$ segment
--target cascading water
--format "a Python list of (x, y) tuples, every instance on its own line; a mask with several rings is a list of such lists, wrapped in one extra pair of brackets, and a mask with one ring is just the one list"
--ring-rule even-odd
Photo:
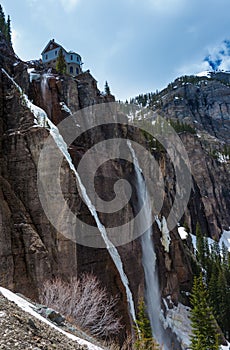
[(47, 117), (47, 121), (50, 128), (50, 132), (54, 139), (58, 147), (61, 151), (66, 159), (70, 167), (73, 171), (75, 175), (77, 180), (84, 200), (89, 210), (94, 218), (98, 228), (100, 232), (105, 243), (107, 249), (120, 275), (121, 280), (125, 288), (128, 303), (131, 316), (136, 325), (136, 320), (135, 309), (131, 289), (130, 291), (128, 279), (124, 271), (122, 262), (118, 251), (109, 239), (105, 228), (103, 224), (101, 223), (96, 210), (90, 199), (78, 173), (73, 165), (71, 157), (68, 151), (67, 146), (65, 142), (60, 134), (58, 129)]
[[(146, 304), (152, 330), (152, 334), (159, 343), (162, 344), (164, 343), (163, 335), (164, 331), (162, 324), (160, 320), (161, 308), (161, 301), (159, 287), (158, 277), (156, 267), (156, 256), (154, 248), (154, 244), (152, 238), (152, 231), (151, 227), (141, 236), (142, 256), (142, 261), (145, 277), (145, 294)], [(140, 226), (141, 228), (141, 222), (147, 222), (151, 223), (151, 207), (150, 200), (146, 186), (139, 163), (134, 150), (132, 146), (130, 141), (127, 141), (128, 146), (132, 155), (136, 175), (137, 183), (137, 192), (139, 204), (140, 208), (145, 200), (145, 210), (143, 214), (141, 219)], [(168, 349), (164, 347), (165, 350)]]
[(50, 76), (50, 71), (47, 72), (49, 73), (45, 73), (41, 75), (41, 93), (44, 105), (46, 106), (46, 108), (48, 116), (51, 116), (51, 106), (46, 104), (47, 98), (47, 94), (49, 87), (48, 83), (48, 79), (51, 75)]
[[(94, 218), (98, 228), (105, 243), (107, 249), (119, 273), (122, 282), (125, 288), (130, 313), (134, 323), (136, 324), (136, 319), (134, 303), (131, 291), (129, 287), (129, 282), (127, 277), (124, 271), (122, 261), (118, 251), (109, 239), (105, 228), (100, 221), (96, 209), (92, 203), (78, 173), (76, 170), (66, 144), (63, 138), (58, 129), (51, 121), (48, 117), (45, 111), (38, 107), (33, 104), (28, 98), (23, 92), (21, 88), (7, 72), (2, 68), (2, 72), (7, 75), (7, 76), (13, 83), (24, 97), (26, 101), (28, 108), (34, 113), (35, 119), (35, 123), (38, 124), (38, 118), (42, 116), (45, 121), (45, 124), (48, 125), (50, 133), (54, 140), (57, 146), (62, 153), (69, 165), (71, 170), (73, 170), (84, 200), (90, 212)], [(47, 75), (43, 75), (42, 84), (41, 88), (44, 95), (43, 97), (45, 97), (47, 86)]]
[[(68, 151), (67, 146), (60, 133), (57, 127), (50, 121), (47, 116), (47, 121), (50, 128), (50, 132), (54, 139), (58, 147), (61, 151), (66, 159), (70, 167), (73, 171), (75, 175), (77, 180), (84, 200), (89, 210), (94, 218), (98, 228), (100, 232), (105, 243), (107, 249), (120, 275), (121, 280), (125, 288), (126, 292), (127, 299), (131, 316), (136, 325), (136, 320), (135, 309), (131, 289), (130, 291), (128, 279), (124, 271), (122, 262), (118, 251), (109, 239), (105, 228), (103, 224), (101, 223), (96, 210), (90, 199), (78, 173), (75, 168), (70, 155)], [(42, 89), (44, 94), (47, 87), (47, 76), (45, 75), (42, 81)]]

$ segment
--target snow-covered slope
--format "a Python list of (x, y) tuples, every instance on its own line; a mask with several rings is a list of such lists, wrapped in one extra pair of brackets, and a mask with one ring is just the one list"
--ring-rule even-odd
[(89, 350), (103, 350), (102, 348), (95, 345), (89, 342), (78, 337), (63, 330), (42, 316), (34, 310), (34, 305), (29, 302), (21, 297), (12, 292), (7, 289), (0, 287), (0, 292), (3, 296), (9, 300), (14, 302), (17, 305), (23, 310), (29, 314), (33, 316), (44, 323), (55, 329), (59, 332), (63, 334), (68, 338), (72, 340), (81, 345), (83, 345), (87, 346)]

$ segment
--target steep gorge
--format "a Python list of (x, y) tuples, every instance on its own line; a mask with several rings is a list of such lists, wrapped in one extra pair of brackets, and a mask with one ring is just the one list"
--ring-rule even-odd
[[(1, 137), (0, 152), (1, 171), (0, 176), (0, 259), (1, 263), (0, 276), (0, 285), (35, 299), (38, 297), (38, 289), (44, 280), (57, 276), (66, 278), (86, 272), (93, 272), (112, 295), (119, 295), (118, 313), (122, 315), (124, 327), (120, 335), (120, 341), (131, 331), (132, 324), (128, 310), (126, 292), (117, 269), (106, 249), (89, 247), (77, 244), (65, 237), (52, 226), (45, 214), (40, 202), (37, 186), (37, 168), (40, 152), (50, 132), (45, 128), (34, 125), (34, 115), (23, 102), (22, 97), (15, 86), (4, 73), (0, 70), (0, 133)], [(229, 198), (230, 187), (229, 180), (229, 162), (220, 162), (210, 154), (209, 148), (204, 144), (209, 142), (210, 136), (202, 140), (196, 135), (185, 133), (180, 135), (188, 153), (192, 168), (193, 188), (188, 206), (181, 223), (186, 222), (194, 233), (197, 221), (201, 224), (202, 232), (219, 239), (222, 231), (230, 227), (229, 216), (230, 207)], [(88, 106), (114, 101), (114, 96), (104, 96), (97, 88), (96, 81), (88, 71), (74, 78), (69, 76), (61, 77), (54, 73), (43, 70), (37, 72), (39, 77), (31, 81), (26, 64), (17, 58), (1, 36), (0, 41), (0, 66), (5, 69), (23, 89), (33, 103), (45, 110), (51, 121), (56, 125), (70, 116), (67, 105), (72, 114)], [(153, 238), (156, 252), (161, 294), (165, 297), (170, 296), (174, 304), (183, 298), (181, 292), (190, 291), (192, 280), (192, 272), (190, 256), (187, 251), (187, 247), (181, 239), (176, 228), (170, 232), (170, 248), (167, 252), (161, 242), (162, 234), (156, 222), (153, 226)], [(99, 194), (107, 201), (114, 197), (113, 186), (118, 179), (125, 178), (132, 185), (133, 193), (129, 203), (122, 212), (122, 219), (128, 222), (130, 218), (137, 210), (137, 191), (135, 181), (135, 169), (131, 163), (120, 160), (112, 160), (101, 167), (96, 174), (95, 183)], [(90, 147), (102, 140), (112, 137), (131, 138), (147, 147), (146, 140), (141, 132), (127, 125), (118, 124), (114, 127), (101, 126), (81, 135), (69, 148), (75, 166)], [(118, 248), (133, 296), (136, 308), (139, 298), (144, 295), (144, 276), (140, 238)], [(64, 159), (61, 169), (61, 187), (68, 204), (81, 220), (96, 226), (93, 217), (79, 195), (74, 175)], [(171, 208), (175, 192), (175, 176), (172, 165), (164, 152), (156, 150), (154, 154), (160, 165), (165, 185), (165, 198), (161, 216), (167, 216)], [(111, 227), (120, 219), (118, 215), (110, 216), (99, 213), (104, 226)], [(170, 106), (175, 96), (169, 97), (164, 113), (173, 118), (174, 105), (170, 110)], [(227, 87), (221, 85), (224, 94), (218, 92), (218, 99), (223, 98), (230, 102), (230, 94)], [(53, 163), (47, 158), (47, 169)], [(215, 100), (215, 89), (213, 88), (211, 97)], [(92, 164), (88, 164), (87, 170), (90, 174)]]

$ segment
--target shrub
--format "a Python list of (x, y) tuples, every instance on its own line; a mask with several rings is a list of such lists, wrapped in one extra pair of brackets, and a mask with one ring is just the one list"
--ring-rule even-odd
[(101, 287), (98, 279), (93, 274), (84, 274), (78, 279), (73, 277), (69, 283), (59, 278), (45, 281), (40, 291), (40, 302), (60, 312), (66, 317), (72, 318), (75, 324), (82, 329), (88, 331), (93, 335), (105, 338), (107, 338), (111, 335), (115, 335), (119, 333), (121, 326), (120, 319), (116, 315), (115, 308), (117, 304), (118, 298), (116, 297), (109, 296), (105, 289)]

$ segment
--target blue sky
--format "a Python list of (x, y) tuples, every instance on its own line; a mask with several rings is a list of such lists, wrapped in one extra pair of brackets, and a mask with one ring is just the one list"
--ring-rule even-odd
[(226, 69), (230, 66), (227, 44), (222, 41), (230, 39), (230, 0), (224, 0), (126, 0), (3, 0), (1, 2), (6, 14), (10, 14), (12, 22), (14, 47), (16, 52), (21, 59), (26, 60), (39, 58), (41, 52), (49, 40), (53, 38), (68, 50), (74, 50), (82, 56), (85, 70), (89, 69), (98, 81), (99, 88), (103, 90), (105, 80), (108, 80), (112, 92), (119, 99), (124, 100), (141, 93), (159, 90), (180, 75), (196, 73), (209, 68), (209, 60), (204, 58), (210, 56), (215, 58), (222, 54), (221, 68)]

